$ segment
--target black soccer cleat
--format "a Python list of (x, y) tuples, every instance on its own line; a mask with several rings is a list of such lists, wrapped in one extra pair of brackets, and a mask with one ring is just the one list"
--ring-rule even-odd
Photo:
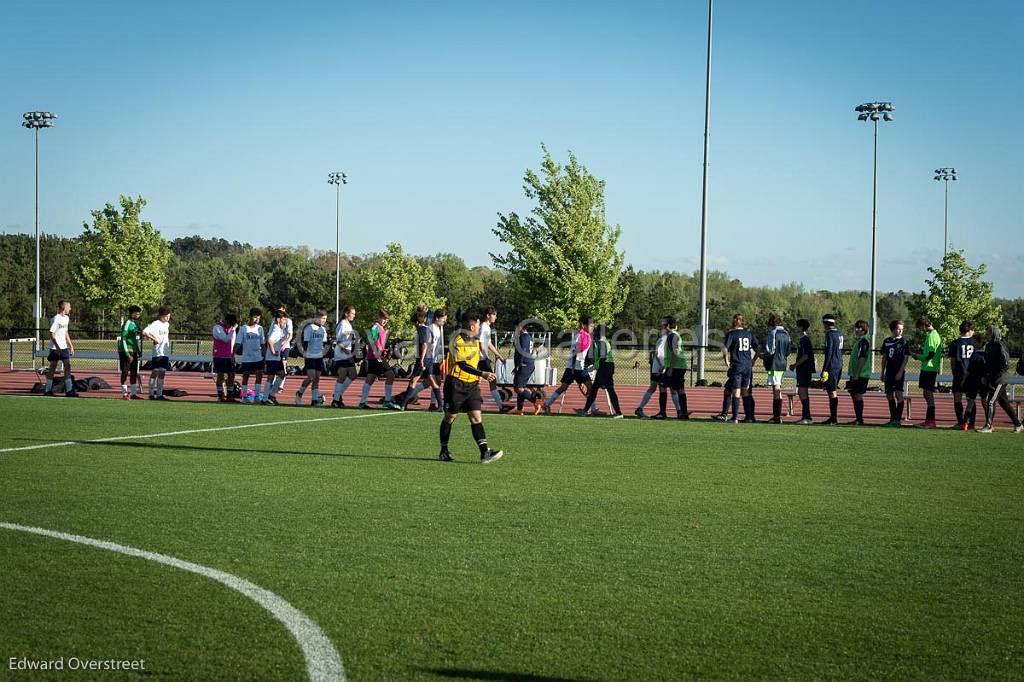
[(504, 454), (502, 450), (488, 450), (487, 453), (481, 455), (481, 463), (486, 464), (490, 463), (496, 460), (501, 458)]
[(446, 449), (441, 449), (438, 459), (442, 462), (451, 462), (455, 461), (450, 452)]

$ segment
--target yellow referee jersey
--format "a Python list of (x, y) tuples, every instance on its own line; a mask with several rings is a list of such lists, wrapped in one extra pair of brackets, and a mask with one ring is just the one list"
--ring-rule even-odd
[(479, 381), (479, 376), (468, 372), (462, 369), (458, 363), (464, 363), (477, 370), (480, 357), (480, 344), (479, 339), (460, 332), (455, 338), (450, 349), (450, 367), (449, 377), (468, 383), (475, 383)]

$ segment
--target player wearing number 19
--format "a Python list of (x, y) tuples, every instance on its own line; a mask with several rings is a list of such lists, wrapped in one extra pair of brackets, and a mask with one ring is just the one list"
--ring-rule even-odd
[(480, 357), (480, 342), (478, 336), (480, 325), (480, 316), (474, 312), (464, 316), (462, 322), (464, 328), (455, 335), (450, 346), (450, 369), (444, 384), (444, 416), (440, 425), (440, 461), (451, 462), (453, 458), (448, 447), (453, 423), (461, 412), (466, 412), (470, 422), (473, 437), (478, 446), (482, 463), (489, 463), (502, 457), (503, 451), (490, 450), (482, 421), (482, 402), (480, 394), (480, 379), (493, 382), (495, 375), (491, 372), (484, 372), (478, 368)]
[(724, 341), (722, 353), (727, 367), (727, 374), (732, 386), (732, 412), (731, 423), (737, 424), (739, 403), (742, 397), (744, 406), (745, 422), (755, 422), (754, 409), (754, 401), (750, 391), (752, 383), (752, 358), (760, 346), (756, 337), (749, 331), (744, 328), (745, 320), (742, 315), (736, 314), (733, 320), (733, 327), (727, 334)]

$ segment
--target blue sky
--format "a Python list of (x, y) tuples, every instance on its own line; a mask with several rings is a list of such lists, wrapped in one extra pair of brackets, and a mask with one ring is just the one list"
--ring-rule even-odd
[[(497, 212), (529, 210), (520, 185), (524, 168), (538, 166), (541, 141), (560, 159), (571, 149), (607, 186), (607, 217), (622, 226), (627, 262), (641, 268), (693, 271), (699, 263), (699, 240), (706, 2), (349, 3), (19, 3), (5, 10), (0, 29), (0, 121), (0, 232), (33, 230), (32, 134), (18, 125), (24, 110), (58, 111), (57, 127), (42, 133), (43, 230), (74, 236), (91, 210), (123, 193), (147, 197), (147, 216), (169, 238), (196, 233), (250, 242), (334, 248), (334, 195), (325, 175), (336, 168), (350, 174), (342, 198), (342, 250), (356, 254), (382, 249), (386, 241), (399, 241), (413, 254), (453, 250), (472, 264), (489, 264)], [(755, 285), (799, 281), (813, 288), (867, 288), (870, 253), (871, 126), (857, 121), (852, 107), (866, 101), (894, 101), (897, 120), (879, 126), (879, 288), (917, 290), (942, 251), (943, 195), (932, 169), (955, 165), (963, 178), (950, 188), (950, 238), (974, 262), (987, 262), (998, 296), (1024, 296), (1024, 262), (1021, 160), (1024, 156), (1024, 10), (1019, 2), (767, 2), (721, 0), (716, 4), (711, 163), (710, 250), (712, 265)]]

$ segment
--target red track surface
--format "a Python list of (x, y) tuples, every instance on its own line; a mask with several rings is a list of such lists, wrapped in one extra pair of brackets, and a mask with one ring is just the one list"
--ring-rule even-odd
[[(170, 373), (164, 385), (168, 389), (174, 388), (186, 390), (189, 395), (178, 400), (208, 402), (216, 400), (215, 382), (204, 373)], [(707, 417), (720, 411), (722, 403), (722, 390), (718, 388), (688, 388), (688, 409), (697, 417)], [(0, 370), (0, 394), (13, 395), (28, 395), (37, 379), (33, 372), (25, 370)], [(865, 418), (868, 423), (880, 424), (888, 421), (888, 405), (883, 395), (869, 393), (865, 398)], [(638, 404), (645, 389), (640, 386), (618, 386), (617, 391), (624, 414), (630, 415)], [(78, 377), (100, 376), (115, 388), (107, 390), (82, 393), (84, 397), (115, 399), (120, 398), (117, 373), (97, 371)], [(951, 425), (956, 422), (951, 394), (940, 394), (936, 396), (937, 419), (940, 424)], [(768, 389), (754, 389), (757, 419), (771, 418), (772, 398)], [(828, 400), (822, 391), (812, 391), (811, 404), (813, 417), (819, 421), (828, 416)], [(562, 414), (572, 414), (573, 410), (583, 406), (584, 397), (576, 387), (567, 390), (561, 410)], [(295, 391), (301, 382), (301, 377), (291, 375), (282, 394), (282, 404), (292, 405)], [(848, 395), (840, 394), (839, 421), (844, 422), (854, 419), (852, 404)], [(362, 381), (357, 381), (345, 392), (346, 403), (351, 406), (357, 405)], [(913, 397), (913, 422), (924, 418), (925, 404), (922, 397)], [(331, 376), (321, 381), (322, 391), (329, 402), (335, 381)], [(376, 404), (383, 395), (383, 382), (379, 382), (371, 388), (371, 404)], [(786, 400), (784, 396), (783, 412), (785, 421), (796, 421), (800, 415), (799, 399), (794, 402), (795, 416), (786, 417)], [(996, 425), (1007, 426), (1013, 424), (998, 407)], [(649, 416), (657, 411), (658, 399), (656, 394), (645, 408)], [(597, 400), (598, 409), (608, 412), (608, 404), (602, 394)], [(429, 400), (425, 390), (420, 395), (419, 409), (424, 408)], [(485, 410), (494, 410), (494, 403), (485, 395)], [(148, 374), (143, 372), (141, 392), (145, 393)], [(395, 383), (397, 393), (404, 389), (405, 381)], [(668, 408), (670, 416), (675, 412), (669, 399)], [(558, 412), (559, 406), (557, 402), (553, 409)], [(309, 401), (308, 389), (304, 400)]]

